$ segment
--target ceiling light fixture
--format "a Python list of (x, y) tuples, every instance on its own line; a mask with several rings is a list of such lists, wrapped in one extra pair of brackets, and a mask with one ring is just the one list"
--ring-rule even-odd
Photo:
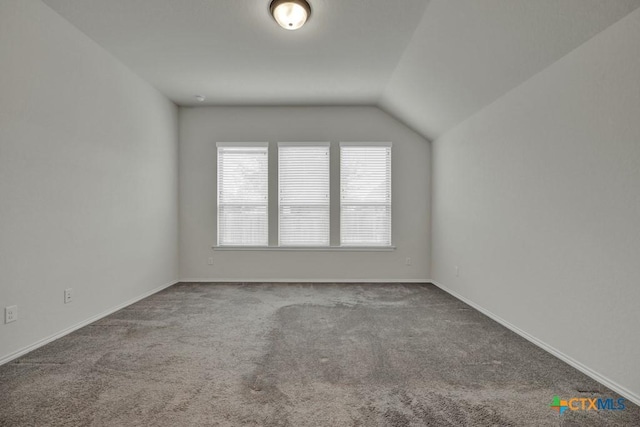
[(195, 99), (199, 102), (204, 102), (206, 100), (205, 96), (201, 95), (194, 95)]
[(301, 28), (308, 19), (311, 13), (311, 8), (309, 4), (306, 0), (273, 0), (270, 5), (270, 11), (273, 17), (281, 27), (287, 30), (295, 30)]

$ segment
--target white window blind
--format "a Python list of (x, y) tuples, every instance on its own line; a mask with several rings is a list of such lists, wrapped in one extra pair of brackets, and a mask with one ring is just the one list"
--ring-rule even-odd
[(298, 145), (282, 143), (278, 145), (279, 173), (279, 246), (328, 246), (330, 242), (330, 166), (329, 144), (317, 145)]
[(382, 146), (352, 145), (341, 144), (340, 151), (341, 185), (340, 220), (341, 246), (391, 246), (391, 145)]
[(218, 246), (268, 246), (268, 148), (266, 144), (241, 146), (218, 144), (217, 174), (218, 184)]

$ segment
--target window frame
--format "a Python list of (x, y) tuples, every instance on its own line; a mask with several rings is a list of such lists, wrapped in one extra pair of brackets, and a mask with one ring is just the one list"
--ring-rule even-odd
[[(289, 247), (293, 248), (308, 247), (331, 247), (331, 205), (332, 201), (331, 192), (331, 142), (279, 142), (277, 145), (278, 149), (277, 158), (278, 192), (277, 191), (278, 233), (278, 247)], [(297, 244), (287, 243), (283, 243), (282, 212), (282, 207), (288, 205), (282, 203), (283, 199), (282, 194), (282, 163), (281, 152), (289, 148), (296, 148), (308, 147), (312, 148), (317, 147), (326, 148), (327, 164), (326, 176), (327, 180), (325, 184), (327, 189), (326, 198), (326, 211), (327, 215), (326, 234), (326, 244), (314, 242)], [(296, 206), (301, 207), (306, 206), (311, 207), (314, 205), (303, 205), (287, 204), (290, 206)]]
[[(339, 159), (340, 163), (339, 169), (340, 177), (340, 204), (339, 208), (340, 222), (340, 227), (339, 238), (341, 247), (393, 247), (393, 166), (393, 144), (390, 142), (343, 142), (339, 143), (340, 151)], [(343, 148), (383, 148), (388, 150), (388, 193), (389, 191), (388, 200), (384, 203), (376, 202), (361, 204), (353, 204), (343, 203), (343, 194), (344, 190), (343, 185), (343, 176), (344, 172), (343, 163)], [(388, 241), (381, 244), (377, 244), (373, 242), (367, 242), (353, 243), (355, 242), (344, 243), (345, 233), (343, 233), (343, 205), (360, 206), (383, 206), (388, 208)]]
[[(269, 184), (269, 175), (270, 171), (269, 164), (269, 143), (265, 142), (235, 142), (231, 143), (223, 142), (218, 142), (216, 145), (216, 248), (229, 248), (233, 247), (250, 248), (255, 248), (268, 247), (269, 243), (269, 209), (270, 205)], [(220, 166), (221, 159), (220, 154), (225, 148), (248, 149), (254, 148), (259, 149), (265, 149), (266, 167), (266, 178), (264, 183), (266, 187), (265, 203), (266, 217), (264, 220), (266, 223), (266, 244), (259, 243), (255, 244), (241, 244), (235, 243), (229, 244), (221, 243), (221, 207), (228, 205), (233, 205), (244, 206), (240, 204), (228, 203), (221, 203), (221, 194), (222, 190), (220, 187), (222, 172)]]

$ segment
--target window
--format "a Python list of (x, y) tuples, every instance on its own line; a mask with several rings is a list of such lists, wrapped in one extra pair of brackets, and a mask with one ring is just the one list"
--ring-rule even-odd
[(342, 246), (391, 246), (391, 145), (367, 145), (342, 143), (340, 147), (340, 165), (341, 187), (340, 210), (340, 237)]
[(215, 248), (227, 250), (363, 250), (385, 251), (395, 249), (392, 245), (391, 143), (373, 142), (306, 142), (250, 143), (217, 143), (217, 240)]
[(217, 147), (218, 153), (217, 165), (218, 195), (217, 215), (218, 221), (218, 246), (268, 246), (268, 144), (223, 144), (219, 143)]
[(320, 145), (316, 142), (312, 145), (282, 143), (278, 145), (279, 199), (279, 246), (328, 246), (330, 242), (330, 184), (329, 143)]

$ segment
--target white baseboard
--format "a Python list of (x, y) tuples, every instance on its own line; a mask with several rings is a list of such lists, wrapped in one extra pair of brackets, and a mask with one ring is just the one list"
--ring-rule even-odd
[(538, 347), (544, 350), (602, 384), (634, 403), (640, 406), (640, 395), (613, 381), (595, 371), (576, 360), (512, 324), (484, 308), (443, 285), (435, 281), (431, 280), (429, 282), (480, 312), (507, 328)]
[(141, 300), (180, 282), (178, 281), (174, 281), (158, 287), (133, 298), (125, 302), (107, 310), (97, 315), (91, 317), (74, 325), (25, 347), (0, 358), (0, 366), (9, 362), (21, 356), (47, 344), (53, 341), (63, 337), (83, 327), (109, 315), (117, 311)]
[(431, 283), (430, 279), (329, 279), (325, 278), (319, 279), (285, 279), (281, 278), (273, 279), (265, 279), (213, 278), (186, 278), (179, 281), (183, 283), (339, 283), (421, 283)]

